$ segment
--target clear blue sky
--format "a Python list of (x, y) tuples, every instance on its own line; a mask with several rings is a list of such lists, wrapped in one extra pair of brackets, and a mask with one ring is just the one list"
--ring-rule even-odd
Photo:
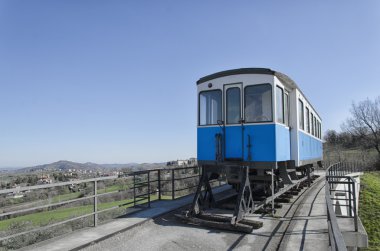
[(348, 115), (351, 102), (380, 95), (380, 1), (205, 1), (149, 1), (83, 0), (39, 1), (0, 0), (0, 167), (13, 166), (26, 166), (51, 162), (63, 159), (72, 161), (105, 163), (156, 162), (196, 156), (196, 80), (203, 76), (222, 70), (245, 67), (268, 67), (285, 73), (295, 80), (323, 118), (324, 129), (339, 129), (342, 122)]

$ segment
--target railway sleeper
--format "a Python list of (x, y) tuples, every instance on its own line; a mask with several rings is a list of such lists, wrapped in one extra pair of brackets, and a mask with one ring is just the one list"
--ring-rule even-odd
[[(246, 224), (239, 222), (235, 224), (231, 224), (231, 222), (225, 221), (217, 221), (214, 219), (207, 220), (197, 217), (192, 216), (188, 216), (181, 214), (175, 214), (175, 217), (182, 220), (186, 222), (194, 225), (208, 227), (225, 230), (232, 231), (236, 232), (251, 233), (254, 228), (255, 230), (255, 227), (250, 224)], [(256, 223), (257, 227), (260, 225)], [(261, 225), (262, 227), (262, 223), (261, 221)]]
[[(176, 215), (176, 217), (191, 224), (234, 231), (249, 233), (255, 228), (262, 226), (261, 222), (251, 222), (245, 218), (246, 215), (254, 213), (266, 213), (272, 208), (270, 203), (263, 205), (264, 201), (268, 198), (268, 191), (266, 191), (265, 196), (260, 195), (260, 188), (270, 185), (269, 180), (271, 176), (264, 172), (262, 177), (255, 176), (251, 169), (247, 167), (226, 167), (228, 183), (233, 185), (235, 190), (225, 196), (217, 202), (216, 201), (212, 192), (210, 181), (220, 176), (222, 169), (215, 166), (202, 166), (202, 175), (195, 194), (191, 208), (186, 215)], [(280, 184), (293, 184), (299, 182), (296, 186), (285, 192), (274, 199), (274, 208), (281, 208), (283, 203), (289, 203), (294, 195), (298, 195), (304, 187), (309, 187), (316, 177), (308, 171), (306, 173), (310, 178), (301, 182), (292, 179), (298, 170), (290, 170), (290, 172), (277, 171), (276, 175), (275, 186), (275, 193), (277, 193)], [(210, 214), (205, 210), (217, 207), (233, 210), (232, 217), (223, 216)], [(280, 177), (285, 175), (286, 174), (285, 180)]]
[(282, 198), (293, 198), (293, 195), (288, 192), (286, 192), (278, 197)]
[[(231, 217), (213, 214), (200, 214), (198, 217), (198, 218), (206, 220), (210, 220), (218, 222), (226, 222), (230, 223), (232, 219), (231, 218)], [(259, 221), (250, 220), (246, 219), (243, 219), (238, 222), (241, 224), (252, 226), (254, 230), (255, 229), (261, 228), (263, 226), (263, 222)]]
[(290, 202), (290, 198), (278, 198), (280, 197), (274, 199), (275, 203), (289, 203)]
[(289, 191), (288, 193), (292, 195), (297, 196), (299, 193), (300, 192), (295, 190), (293, 191)]
[[(272, 209), (271, 205), (273, 204), (270, 203), (266, 205), (264, 206), (266, 207), (262, 207), (255, 211), (256, 214), (265, 214), (272, 213)], [(280, 203), (276, 203), (275, 201), (274, 206), (274, 208), (276, 209), (280, 209), (284, 206)]]

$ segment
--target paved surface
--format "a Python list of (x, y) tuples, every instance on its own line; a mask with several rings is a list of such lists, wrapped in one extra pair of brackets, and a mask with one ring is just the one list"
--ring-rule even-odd
[[(23, 248), (22, 250), (34, 251), (47, 250), (51, 251), (72, 250), (109, 237), (123, 231), (141, 224), (153, 218), (192, 203), (193, 195), (189, 195), (173, 201), (156, 201), (151, 203), (151, 208), (129, 215), (123, 218), (118, 218), (94, 228), (86, 228), (69, 234), (64, 236), (61, 236)], [(228, 189), (229, 189), (229, 186), (223, 186), (214, 189), (215, 193), (219, 193)]]
[(295, 199), (290, 203), (284, 205), (282, 209), (277, 212), (275, 217), (267, 217), (260, 215), (255, 215), (248, 217), (254, 220), (259, 220), (265, 222), (262, 228), (255, 230), (250, 234), (244, 234), (205, 228), (184, 224), (175, 219), (172, 213), (161, 216), (156, 218), (136, 227), (90, 246), (83, 249), (85, 251), (116, 250), (219, 250), (315, 250), (316, 246), (320, 250), (328, 250), (328, 239), (326, 217), (324, 199), (324, 192), (318, 192), (324, 187), (324, 180), (322, 176), (321, 179), (313, 184), (313, 189), (303, 190), (302, 195)]

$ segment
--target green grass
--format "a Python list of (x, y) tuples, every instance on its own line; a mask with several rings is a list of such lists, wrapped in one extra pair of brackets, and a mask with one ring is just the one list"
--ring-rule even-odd
[[(93, 211), (93, 205), (87, 205), (83, 206), (78, 206), (66, 208), (62, 208), (30, 214), (0, 221), (0, 231), (7, 231), (14, 228), (14, 232), (19, 226), (36, 227), (43, 226), (62, 221), (90, 213)], [(82, 192), (70, 192), (68, 193), (54, 196), (50, 198), (50, 203), (56, 203), (70, 200), (78, 198), (82, 195)], [(123, 200), (103, 203), (98, 203), (98, 211), (106, 209), (128, 203), (133, 202), (133, 199), (127, 199)], [(119, 184), (115, 184), (103, 188), (99, 188), (96, 193), (100, 194), (107, 193), (127, 189), (129, 184), (124, 184), (124, 186)], [(161, 195), (161, 200), (170, 200), (173, 198), (170, 196)], [(151, 195), (151, 201), (158, 200), (157, 195), (153, 194), (155, 195)], [(119, 208), (128, 208), (133, 206), (133, 203), (128, 205), (122, 206)], [(147, 202), (147, 198), (137, 203), (138, 204), (142, 204)], [(178, 198), (182, 196), (177, 196)]]
[(57, 195), (52, 198), (52, 202), (50, 203), (55, 203), (68, 200), (75, 199), (79, 197), (81, 193), (82, 192), (72, 192), (74, 193), (69, 193), (61, 195)]
[(110, 186), (100, 189), (97, 190), (97, 193), (100, 194), (111, 192), (122, 190), (127, 190), (129, 189), (125, 189), (129, 186), (125, 186), (124, 188), (120, 185), (113, 185), (111, 186)]
[[(18, 225), (22, 223), (28, 223), (33, 226), (37, 227), (46, 225), (61, 221), (79, 216), (86, 214), (91, 213), (93, 209), (93, 205), (88, 205), (82, 206), (68, 208), (64, 208), (48, 211), (41, 212), (5, 220), (0, 221), (0, 231), (5, 231), (9, 229), (13, 225)], [(98, 211), (102, 210), (131, 202), (133, 202), (133, 199), (127, 199), (123, 200), (103, 203), (98, 203)], [(157, 195), (151, 195), (151, 201), (157, 200)], [(133, 206), (133, 204), (129, 204), (120, 208), (128, 208)], [(147, 199), (139, 202), (136, 204), (142, 204), (147, 202)]]
[[(72, 192), (70, 193), (69, 193), (61, 195), (57, 195), (53, 197), (51, 203), (55, 203), (69, 200), (79, 198), (81, 194), (81, 192)], [(103, 188), (97, 190), (97, 193), (100, 194), (117, 191), (122, 190), (123, 190), (123, 187), (120, 185), (113, 185), (111, 186), (110, 186)]]
[(361, 178), (362, 189), (360, 195), (359, 211), (359, 215), (367, 232), (369, 240), (369, 248), (365, 250), (380, 250), (380, 187), (380, 172), (369, 172), (364, 174)]
[(9, 229), (14, 225), (18, 225), (24, 223), (28, 223), (34, 226), (43, 226), (52, 223), (65, 220), (71, 218), (89, 213), (91, 212), (91, 205), (87, 206), (84, 206), (69, 208), (58, 209), (54, 210), (36, 213), (0, 221), (0, 231), (4, 231)]

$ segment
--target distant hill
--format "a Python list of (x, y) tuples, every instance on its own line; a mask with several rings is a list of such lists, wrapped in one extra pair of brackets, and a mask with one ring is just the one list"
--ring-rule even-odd
[(166, 162), (164, 163), (144, 163), (140, 164), (136, 163), (118, 164), (100, 164), (88, 162), (84, 163), (80, 163), (63, 160), (52, 163), (30, 167), (22, 168), (15, 170), (15, 172), (20, 173), (46, 172), (67, 171), (70, 169), (81, 170), (90, 170), (97, 171), (113, 169), (117, 170), (118, 169), (129, 168), (133, 170), (142, 170), (149, 169), (162, 168), (166, 166)]

